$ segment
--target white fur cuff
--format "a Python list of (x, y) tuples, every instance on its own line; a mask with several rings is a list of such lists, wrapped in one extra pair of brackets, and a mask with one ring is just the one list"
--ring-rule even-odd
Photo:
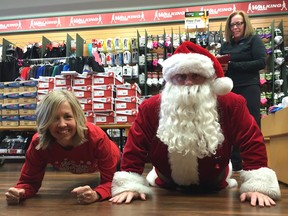
[(114, 196), (121, 193), (125, 191), (132, 191), (140, 193), (148, 194), (152, 194), (152, 191), (148, 183), (144, 177), (136, 173), (131, 172), (119, 171), (121, 172), (116, 172), (114, 175), (112, 183), (112, 196)]
[(151, 171), (150, 171), (146, 177), (146, 179), (149, 183), (151, 186), (157, 186), (155, 182), (155, 180), (156, 180), (158, 176), (156, 172), (155, 167), (154, 166)]
[(279, 185), (276, 174), (273, 170), (265, 167), (266, 168), (262, 168), (255, 170), (247, 171), (243, 170), (240, 174), (240, 179), (241, 177), (242, 184), (240, 188), (240, 192), (241, 194), (247, 192), (259, 192), (269, 196), (271, 198), (275, 200), (279, 200), (281, 196), (280, 188)]

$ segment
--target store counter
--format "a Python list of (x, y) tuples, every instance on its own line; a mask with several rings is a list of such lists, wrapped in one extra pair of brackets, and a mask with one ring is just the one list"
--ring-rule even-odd
[(280, 110), (261, 119), (261, 129), (264, 136), (267, 150), (268, 158), (268, 166), (273, 169), (276, 173), (279, 181), (288, 184), (288, 174), (287, 170), (288, 162), (288, 108), (283, 108), (285, 109)]

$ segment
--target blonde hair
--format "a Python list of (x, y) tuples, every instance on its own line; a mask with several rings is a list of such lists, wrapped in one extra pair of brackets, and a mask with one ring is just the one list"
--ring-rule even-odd
[(39, 138), (39, 143), (36, 147), (36, 149), (44, 149), (48, 147), (54, 140), (54, 138), (51, 134), (49, 130), (50, 125), (53, 123), (55, 114), (59, 107), (62, 103), (67, 101), (70, 105), (76, 122), (76, 132), (75, 136), (73, 140), (80, 144), (86, 141), (85, 136), (87, 128), (86, 125), (86, 119), (80, 103), (76, 97), (73, 93), (67, 90), (54, 90), (45, 96), (40, 102), (37, 106), (36, 112), (37, 118), (36, 122), (37, 126), (37, 130)]
[(244, 33), (244, 38), (247, 38), (253, 35), (254, 33), (254, 29), (248, 16), (244, 11), (240, 10), (241, 11), (236, 11), (230, 14), (226, 21), (225, 30), (225, 38), (228, 43), (231, 43), (232, 35), (231, 29), (230, 27), (231, 19), (236, 15), (241, 15), (243, 17), (243, 21), (245, 26)]

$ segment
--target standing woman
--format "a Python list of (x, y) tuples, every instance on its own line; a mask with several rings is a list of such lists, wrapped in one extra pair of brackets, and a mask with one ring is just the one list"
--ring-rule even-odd
[[(220, 51), (220, 55), (230, 54), (230, 61), (226, 64), (222, 64), (222, 67), (225, 73), (225, 76), (230, 77), (233, 81), (234, 86), (232, 92), (242, 95), (246, 100), (249, 111), (256, 121), (259, 127), (261, 123), (260, 104), (260, 97), (261, 93), (260, 84), (260, 76), (259, 71), (265, 68), (266, 64), (266, 50), (264, 44), (258, 35), (256, 34), (248, 16), (244, 11), (236, 11), (231, 13), (226, 22), (225, 31), (225, 41), (222, 45)], [(242, 163), (239, 150), (233, 150), (232, 159), (233, 170), (238, 171), (242, 169)]]
[(14, 187), (9, 188), (5, 195), (8, 204), (16, 204), (28, 198), (35, 196), (41, 186), (45, 173), (46, 167), (49, 163), (58, 170), (67, 171), (75, 174), (100, 172), (100, 184), (94, 188), (86, 185), (75, 188), (70, 192), (75, 196), (79, 204), (87, 204), (107, 199), (111, 197), (111, 184), (114, 173), (120, 160), (120, 151), (117, 145), (111, 141), (103, 130), (94, 124), (87, 122), (80, 104), (78, 100), (73, 93), (67, 90), (54, 90), (43, 98), (38, 106), (36, 111), (37, 119), (37, 132), (33, 137), (25, 156), (25, 162), (21, 170), (20, 177), (17, 183)]

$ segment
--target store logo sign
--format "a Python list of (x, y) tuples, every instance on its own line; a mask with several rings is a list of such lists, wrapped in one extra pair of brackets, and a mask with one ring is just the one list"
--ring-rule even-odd
[(183, 16), (185, 15), (185, 11), (181, 11), (177, 12), (178, 11), (174, 12), (159, 12), (158, 15), (159, 17), (164, 18), (173, 18), (175, 16)]
[(36, 20), (36, 21), (32, 19), (31, 21), (30, 19), (30, 24), (29, 28), (32, 29), (30, 28), (40, 27), (44, 27), (52, 25), (55, 26), (61, 25), (60, 19), (56, 19), (44, 20), (40, 21), (42, 20)]
[(5, 24), (0, 24), (0, 29), (7, 29), (7, 25)]
[(230, 12), (228, 13), (235, 11), (236, 11), (236, 7), (234, 4), (233, 7), (229, 7), (221, 8), (222, 7), (218, 8), (214, 8), (204, 9), (204, 7), (200, 7), (202, 8), (199, 10), (203, 11), (204, 11), (204, 10), (209, 12), (209, 15), (213, 14), (217, 14), (218, 15), (220, 13)]
[(136, 18), (136, 20), (145, 21), (145, 19), (144, 12), (137, 14), (123, 15), (117, 15), (113, 14), (112, 17), (111, 23), (114, 23), (112, 22), (116, 23), (118, 21), (122, 22), (126, 22), (131, 20), (135, 20)]
[(16, 22), (18, 23), (12, 22), (14, 23), (8, 23), (0, 24), (0, 29), (6, 29), (13, 28), (20, 29), (21, 27), (21, 21)]
[(248, 8), (248, 12), (252, 12), (253, 13), (255, 11), (266, 11), (270, 9), (275, 9), (276, 7), (276, 9), (280, 8), (282, 12), (282, 10), (287, 10), (286, 3), (284, 0), (282, 3), (274, 4), (255, 4), (249, 3)]
[(91, 22), (98, 22), (99, 20), (99, 18), (98, 17), (94, 17), (92, 18), (87, 18), (83, 19), (81, 18), (77, 18), (72, 20), (74, 24), (85, 24)]
[(93, 23), (102, 24), (102, 16), (100, 15), (97, 16), (99, 17), (91, 16), (89, 18), (89, 16), (81, 18), (77, 17), (78, 18), (71, 17), (70, 19), (69, 26), (80, 25), (86, 25), (90, 23)]
[(143, 11), (140, 13), (136, 13), (134, 14), (132, 13), (128, 15), (115, 15), (113, 12), (111, 19), (111, 23), (126, 22), (133, 22), (133, 20), (141, 21), (145, 21), (145, 15)]

